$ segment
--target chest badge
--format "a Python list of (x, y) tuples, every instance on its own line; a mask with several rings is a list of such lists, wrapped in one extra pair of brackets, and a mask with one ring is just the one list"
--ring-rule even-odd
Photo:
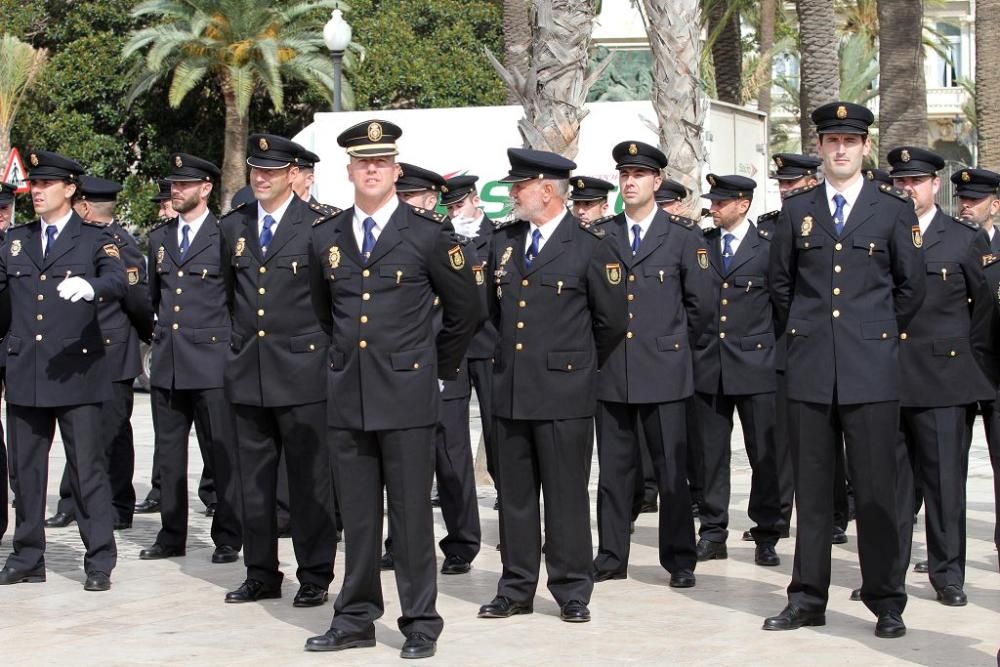
[(10, 248), (10, 256), (14, 257), (18, 256), (22, 250), (22, 245), (20, 240), (16, 239), (12, 240)]
[(456, 245), (448, 251), (449, 260), (451, 266), (454, 270), (459, 271), (465, 266), (465, 260), (463, 252), (460, 246)]
[(697, 261), (700, 268), (704, 270), (708, 269), (709, 265), (709, 262), (707, 249), (703, 248), (697, 248)]
[(482, 286), (485, 280), (484, 275), (484, 269), (485, 263), (478, 265), (474, 265), (473, 268), (475, 278), (477, 286)]
[(608, 263), (606, 266), (606, 275), (608, 282), (612, 285), (620, 285), (622, 276), (620, 263)]
[(328, 261), (331, 269), (335, 269), (340, 266), (341, 258), (341, 252), (338, 246), (333, 245), (328, 252)]
[(235, 257), (242, 257), (245, 251), (246, 245), (246, 241), (244, 237), (239, 237), (237, 240), (234, 253)]
[(806, 236), (810, 235), (813, 227), (813, 217), (808, 215), (803, 218), (801, 225), (801, 229), (800, 232), (801, 236)]
[(918, 248), (922, 248), (922, 237), (919, 225), (914, 225), (911, 229), (912, 240), (914, 247)]
[(158, 269), (162, 265), (165, 255), (165, 249), (162, 245), (158, 247), (156, 254), (156, 260)]

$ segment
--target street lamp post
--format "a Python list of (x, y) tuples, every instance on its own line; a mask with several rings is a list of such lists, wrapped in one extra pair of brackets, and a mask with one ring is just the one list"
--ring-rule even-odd
[(326, 24), (323, 31), (324, 41), (327, 47), (331, 51), (334, 65), (334, 92), (333, 111), (337, 112), (341, 111), (342, 66), (344, 53), (350, 44), (352, 37), (352, 28), (344, 19), (341, 9), (333, 9), (331, 18)]

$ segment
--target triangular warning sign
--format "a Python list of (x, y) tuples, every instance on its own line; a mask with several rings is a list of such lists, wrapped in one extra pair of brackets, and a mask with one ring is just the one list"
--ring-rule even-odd
[(6, 183), (12, 184), (17, 186), (16, 193), (26, 193), (30, 191), (26, 179), (26, 171), (17, 148), (12, 148), (7, 158), (6, 165), (0, 180)]

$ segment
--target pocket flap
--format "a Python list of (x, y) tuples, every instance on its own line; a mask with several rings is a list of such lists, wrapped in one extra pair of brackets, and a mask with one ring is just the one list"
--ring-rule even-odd
[(200, 344), (210, 344), (228, 342), (230, 337), (230, 329), (225, 327), (214, 327), (210, 328), (194, 329), (192, 337), (195, 343)]
[(297, 271), (308, 267), (308, 255), (302, 254), (304, 255), (291, 255), (279, 256), (272, 261), (279, 267)]
[(688, 338), (686, 333), (680, 333), (671, 335), (656, 337), (657, 350), (667, 352), (679, 351), (688, 347)]
[(793, 336), (809, 336), (810, 323), (808, 320), (789, 318), (786, 327), (786, 334)]
[(76, 354), (83, 355), (92, 354), (99, 350), (103, 355), (103, 342), (101, 338), (93, 337), (82, 337), (80, 338), (71, 338), (63, 339), (64, 352), (67, 354)]
[(943, 275), (948, 274), (958, 274), (962, 273), (962, 267), (960, 263), (956, 262), (948, 262), (941, 261), (937, 262), (927, 262), (927, 274), (934, 274)]
[(895, 319), (867, 322), (863, 322), (861, 325), (862, 338), (870, 340), (896, 338), (898, 333), (897, 323)]
[[(220, 268), (218, 264), (192, 264), (186, 267), (186, 271), (189, 275), (197, 277), (217, 277), (220, 273)], [(247, 259), (249, 262), (249, 258), (239, 258), (242, 259)]]
[(766, 332), (766, 333), (744, 336), (741, 338), (740, 345), (742, 351), (748, 351), (761, 350), (773, 347), (775, 343), (775, 338), (773, 332)]
[(853, 247), (857, 249), (864, 249), (865, 251), (878, 252), (886, 252), (888, 247), (888, 242), (886, 239), (874, 237), (853, 237)]
[(669, 266), (645, 266), (643, 269), (643, 275), (647, 277), (653, 277), (659, 279), (661, 273), (665, 278), (669, 276), (671, 272)]
[(588, 353), (581, 351), (558, 351), (547, 353), (547, 369), (556, 371), (571, 372), (577, 371), (587, 367)]
[(30, 264), (13, 264), (8, 266), (7, 271), (7, 277), (26, 277), (33, 276), (35, 272), (34, 266)]
[(414, 371), (432, 367), (435, 360), (435, 349), (432, 347), (428, 347), (392, 353), (390, 357), (392, 368), (396, 371)]
[(129, 327), (118, 327), (116, 328), (110, 328), (102, 330), (102, 335), (105, 345), (121, 344), (127, 341), (129, 336)]
[(7, 346), (7, 353), (11, 355), (15, 355), (19, 353), (21, 345), (21, 339), (16, 336), (12, 336), (8, 335), (6, 340)]
[(345, 363), (345, 354), (331, 347), (328, 354), (329, 363), (332, 370), (343, 370)]
[(349, 278), (352, 272), (352, 268), (348, 266), (340, 266), (333, 269), (327, 269), (327, 279), (332, 280), (343, 280)]
[(806, 236), (799, 236), (795, 237), (795, 245), (797, 249), (805, 250), (824, 247), (824, 237), (821, 235), (808, 235)]
[(934, 339), (932, 343), (932, 352), (934, 356), (942, 356), (953, 357), (969, 352), (969, 343), (968, 338), (958, 337), (953, 338), (948, 338)]
[(328, 338), (324, 332), (313, 332), (312, 333), (304, 334), (291, 337), (289, 342), (291, 351), (294, 353), (311, 352), (325, 349), (328, 343)]
[(542, 274), (541, 281), (542, 285), (556, 288), (569, 289), (576, 289), (579, 283), (579, 278), (575, 276), (563, 274), (550, 274)]
[(419, 267), (415, 265), (380, 265), (379, 272), (380, 277), (403, 281), (417, 278), (419, 274)]
[(246, 268), (250, 266), (251, 257), (244, 255), (242, 256), (233, 256), (232, 261), (232, 266), (239, 268)]
[(747, 287), (758, 288), (766, 286), (766, 277), (762, 275), (738, 275), (733, 278), (733, 284), (737, 287)]

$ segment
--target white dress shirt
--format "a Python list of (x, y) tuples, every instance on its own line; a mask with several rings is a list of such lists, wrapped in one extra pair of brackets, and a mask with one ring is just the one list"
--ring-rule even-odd
[(742, 241), (750, 229), (751, 225), (748, 219), (743, 219), (738, 225), (731, 230), (719, 229), (722, 233), (720, 237), (720, 256), (724, 256), (725, 250), (725, 236), (730, 233), (734, 237), (730, 243), (731, 252), (734, 257)]
[(183, 226), (187, 224), (190, 228), (188, 236), (189, 243), (193, 242), (200, 228), (209, 215), (209, 210), (206, 208), (204, 212), (198, 218), (191, 220), (186, 220), (182, 215), (178, 215), (178, 223), (177, 234), (178, 248), (180, 248), (183, 240)]
[(640, 228), (639, 236), (640, 242), (644, 239), (649, 229), (657, 211), (658, 207), (654, 205), (651, 211), (645, 218), (638, 220), (631, 218), (627, 212), (624, 213), (625, 217), (626, 230), (628, 234), (629, 245), (631, 246), (634, 236), (633, 231), (633, 226), (638, 224)]
[(540, 253), (546, 242), (554, 233), (566, 213), (561, 212), (553, 218), (540, 226), (533, 223), (529, 223), (529, 231), (526, 237), (524, 249), (524, 254), (527, 255), (528, 250), (531, 246), (533, 233), (537, 229), (541, 234), (538, 245), (538, 252)]
[(364, 230), (363, 223), (366, 218), (371, 217), (375, 222), (372, 233), (377, 243), (381, 232), (388, 223), (393, 214), (401, 203), (397, 197), (392, 197), (386, 204), (376, 211), (370, 213), (363, 210), (356, 202), (354, 206), (353, 228), (354, 234), (359, 250), (364, 247)]
[(834, 196), (839, 193), (845, 198), (846, 203), (843, 209), (843, 219), (846, 224), (864, 185), (865, 180), (859, 173), (855, 181), (842, 191), (838, 191), (831, 185), (829, 181), (825, 181), (825, 188), (831, 216), (835, 214), (836, 206)]
[(44, 219), (41, 219), (41, 236), (42, 252), (44, 257), (45, 248), (47, 241), (46, 228), (50, 226), (54, 226), (56, 230), (56, 234), (53, 240), (53, 245), (72, 216), (73, 210), (71, 209), (66, 215), (61, 218), (49, 222)]
[(918, 218), (918, 222), (921, 234), (922, 235), (926, 233), (927, 229), (933, 220), (937, 213), (937, 205), (931, 207), (928, 211)]
[(276, 233), (279, 225), (285, 213), (293, 198), (297, 196), (293, 191), (286, 201), (274, 211), (269, 213), (263, 207), (258, 200), (258, 239), (264, 230), (264, 217), (270, 215), (274, 221), (270, 228), (273, 237)]

